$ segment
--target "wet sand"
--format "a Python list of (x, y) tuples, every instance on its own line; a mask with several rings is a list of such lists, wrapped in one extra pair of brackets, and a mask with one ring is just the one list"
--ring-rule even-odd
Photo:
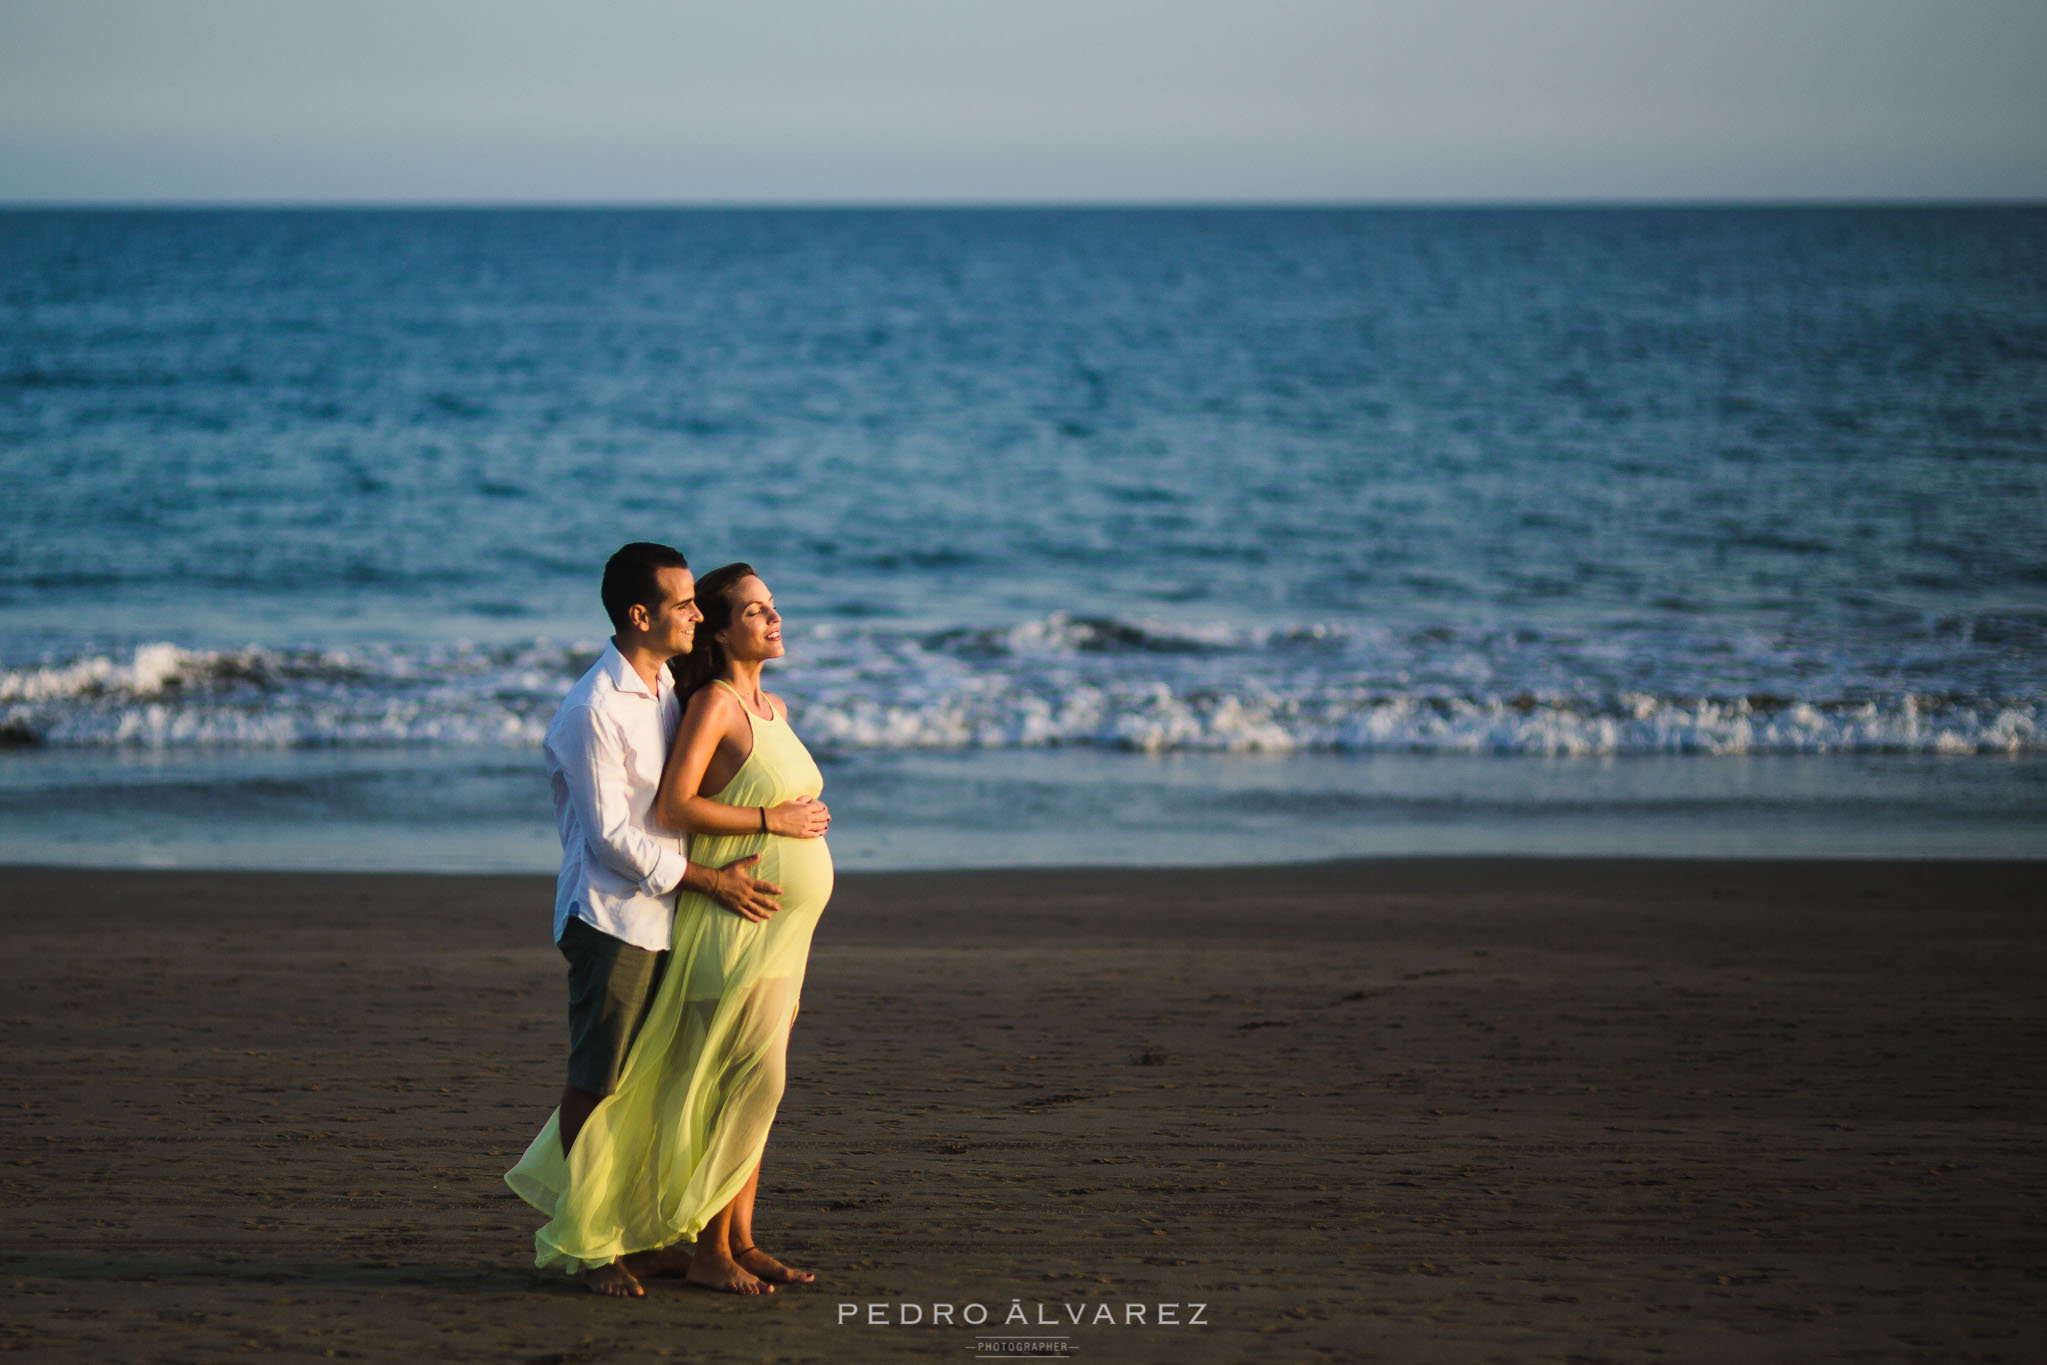
[(747, 1301), (655, 1281), (644, 1301), (606, 1302), (530, 1265), (534, 1216), (499, 1180), (554, 1103), (563, 1047), (561, 966), (547, 937), (548, 879), (0, 870), (7, 1302), (0, 1345), (23, 1359), (867, 1360), (972, 1358), (979, 1337), (1051, 1339), (1081, 1361), (2032, 1360), (2047, 1352), (2047, 864), (1725, 863), (1466, 860), (1369, 862), (1258, 870), (953, 873), (845, 876), (818, 936), (759, 1210), (762, 1244), (820, 1272), (818, 1285)]

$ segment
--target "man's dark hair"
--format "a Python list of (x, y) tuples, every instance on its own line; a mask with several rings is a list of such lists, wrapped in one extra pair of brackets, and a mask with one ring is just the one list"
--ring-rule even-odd
[(599, 594), (614, 629), (622, 631), (632, 628), (628, 610), (634, 605), (642, 605), (651, 611), (660, 604), (661, 594), (657, 574), (663, 568), (688, 569), (687, 561), (681, 552), (667, 545), (636, 541), (622, 547), (606, 562)]

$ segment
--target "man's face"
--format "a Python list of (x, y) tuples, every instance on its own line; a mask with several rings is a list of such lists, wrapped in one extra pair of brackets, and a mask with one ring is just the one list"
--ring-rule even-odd
[(704, 618), (696, 603), (694, 577), (688, 569), (665, 567), (658, 570), (655, 577), (661, 593), (659, 602), (647, 612), (646, 640), (650, 648), (671, 656), (689, 653), (693, 647), (696, 625)]

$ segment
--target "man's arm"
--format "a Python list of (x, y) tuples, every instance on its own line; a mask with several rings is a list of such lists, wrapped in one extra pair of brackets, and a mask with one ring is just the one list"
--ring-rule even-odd
[(708, 868), (696, 863), (690, 864), (682, 882), (683, 888), (703, 894), (744, 918), (754, 922), (764, 921), (778, 908), (782, 887), (751, 877), (752, 866), (758, 862), (760, 854), (751, 854), (718, 868)]
[(552, 747), (591, 851), (610, 869), (638, 883), (646, 895), (662, 895), (677, 889), (690, 867), (683, 853), (654, 839), (633, 820), (627, 796), (623, 741), (616, 727), (590, 707), (580, 707), (562, 719), (560, 742)]

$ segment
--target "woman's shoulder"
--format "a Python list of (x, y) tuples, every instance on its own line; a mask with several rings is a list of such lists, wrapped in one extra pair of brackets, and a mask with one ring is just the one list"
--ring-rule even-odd
[(717, 724), (739, 719), (742, 714), (741, 705), (736, 694), (728, 687), (711, 680), (693, 691), (686, 700), (686, 715), (692, 719)]

